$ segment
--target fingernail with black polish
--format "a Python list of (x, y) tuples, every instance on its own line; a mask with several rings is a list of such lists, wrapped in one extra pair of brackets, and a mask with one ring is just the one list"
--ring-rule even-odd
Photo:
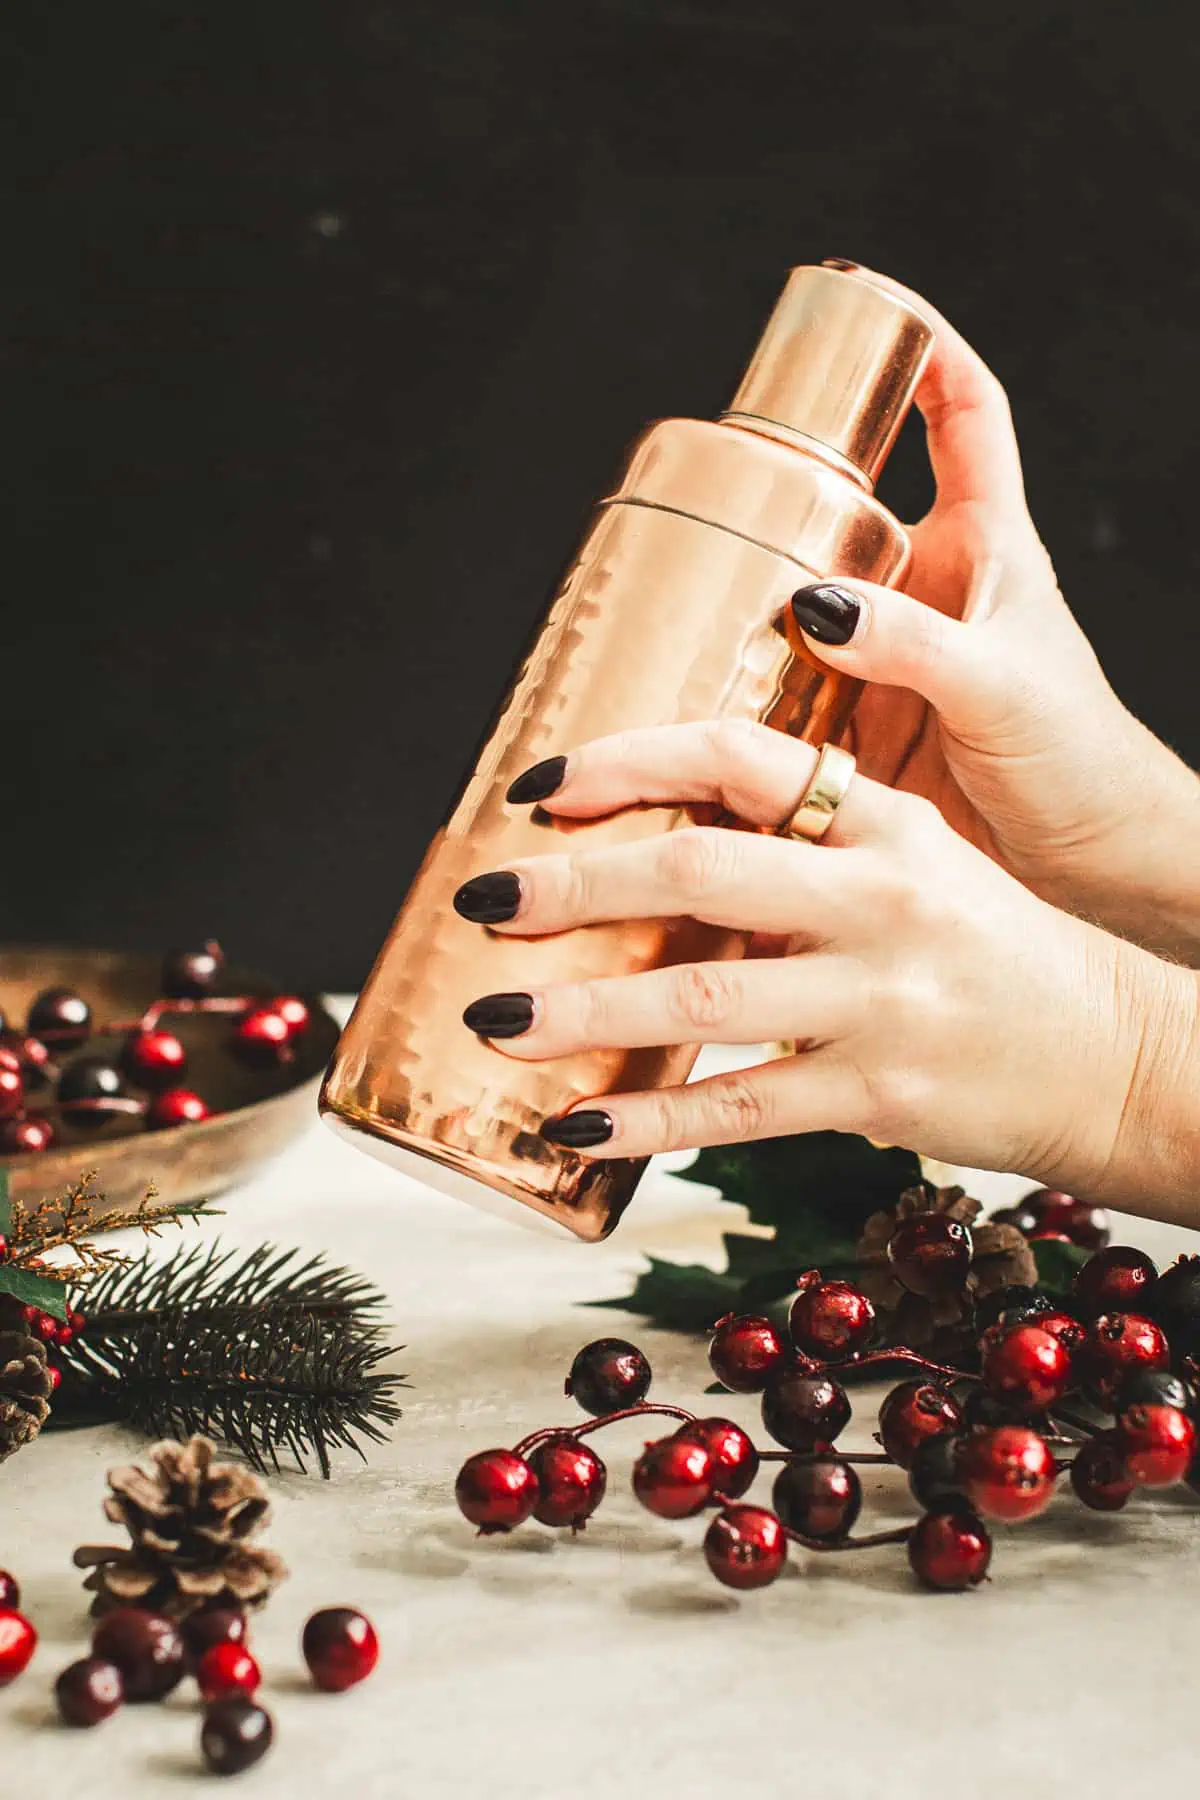
[(791, 604), (794, 617), (802, 630), (819, 642), (835, 646), (843, 646), (849, 643), (857, 628), (861, 613), (861, 601), (848, 590), (829, 583), (818, 583), (799, 589), (792, 597)]
[(518, 992), (489, 994), (479, 998), (468, 1005), (462, 1015), (464, 1024), (478, 1035), (491, 1038), (509, 1038), (521, 1035), (529, 1029), (533, 1021), (534, 1003), (531, 994)]
[(454, 909), (465, 919), (479, 924), (498, 924), (512, 919), (518, 910), (521, 897), (521, 884), (517, 874), (510, 871), (498, 871), (483, 874), (469, 880), (458, 889), (453, 898)]
[(857, 270), (860, 266), (855, 262), (840, 258), (833, 257), (823, 259), (822, 266), (839, 271), (850, 272)]
[(563, 781), (566, 765), (566, 755), (560, 755), (538, 762), (527, 769), (514, 780), (507, 790), (506, 802), (517, 805), (534, 804), (545, 800), (557, 791)]
[(602, 1109), (577, 1111), (545, 1121), (540, 1128), (540, 1135), (549, 1142), (570, 1149), (586, 1149), (607, 1142), (613, 1135), (614, 1125), (611, 1116)]

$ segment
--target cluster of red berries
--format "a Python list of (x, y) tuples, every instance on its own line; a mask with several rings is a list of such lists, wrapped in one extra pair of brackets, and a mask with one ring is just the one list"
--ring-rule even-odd
[[(25, 1331), (45, 1344), (48, 1356), (47, 1371), (53, 1391), (57, 1391), (62, 1381), (62, 1372), (59, 1366), (48, 1358), (53, 1348), (65, 1348), (84, 1334), (86, 1323), (85, 1315), (79, 1311), (71, 1310), (64, 1321), (32, 1305), (13, 1303), (13, 1321), (19, 1319)], [(0, 1263), (5, 1262), (8, 1252), (8, 1242), (0, 1233)], [(0, 1294), (0, 1303), (8, 1298)]]
[[(227, 1015), (234, 1020), (228, 1043), (233, 1054), (253, 1067), (268, 1067), (293, 1060), (296, 1040), (310, 1024), (310, 1009), (299, 996), (222, 996), (215, 993), (225, 962), (220, 946), (211, 940), (200, 950), (171, 952), (165, 959), (161, 979), (162, 994), (139, 1019), (96, 1026), (89, 1003), (73, 989), (51, 988), (38, 995), (29, 1009), (23, 1030), (11, 1028), (0, 1013), (0, 1155), (43, 1152), (54, 1144), (57, 1123), (66, 1120), (77, 1132), (92, 1133), (121, 1116), (152, 1131), (201, 1121), (212, 1116), (208, 1101), (183, 1082), (189, 1060), (183, 1042), (160, 1023), (165, 1016), (195, 1013)], [(100, 1036), (120, 1039), (113, 1051), (82, 1050)]]
[[(204, 1760), (212, 1772), (229, 1776), (257, 1764), (271, 1746), (275, 1729), (270, 1715), (255, 1699), (263, 1675), (249, 1648), (249, 1624), (244, 1610), (215, 1604), (195, 1612), (181, 1623), (131, 1605), (105, 1614), (95, 1627), (90, 1654), (65, 1668), (54, 1683), (59, 1716), (68, 1725), (90, 1729), (114, 1715), (124, 1703), (160, 1702), (188, 1676), (195, 1680), (204, 1709), (200, 1740)], [(338, 1606), (313, 1613), (304, 1626), (301, 1649), (315, 1687), (327, 1692), (343, 1692), (369, 1676), (380, 1655), (376, 1632), (365, 1614)], [(37, 1630), (19, 1609), (19, 1588), (12, 1576), (0, 1570), (0, 1687), (13, 1680), (27, 1667), (37, 1646)]]
[[(896, 1347), (871, 1349), (877, 1320), (871, 1300), (849, 1282), (804, 1274), (783, 1329), (767, 1316), (728, 1316), (716, 1325), (708, 1349), (712, 1369), (726, 1389), (761, 1395), (762, 1425), (781, 1450), (760, 1450), (737, 1422), (646, 1402), (652, 1371), (642, 1352), (620, 1339), (601, 1339), (579, 1351), (565, 1388), (593, 1418), (582, 1426), (537, 1430), (514, 1447), (481, 1452), (464, 1463), (455, 1484), (459, 1510), (483, 1533), (508, 1531), (528, 1520), (579, 1531), (604, 1497), (608, 1471), (585, 1437), (622, 1419), (663, 1415), (681, 1421), (671, 1434), (646, 1444), (632, 1471), (633, 1492), (650, 1511), (674, 1521), (717, 1508), (703, 1541), (707, 1564), (718, 1581), (738, 1590), (766, 1586), (781, 1574), (791, 1542), (820, 1552), (905, 1543), (913, 1571), (925, 1586), (948, 1592), (974, 1587), (986, 1577), (992, 1552), (989, 1523), (1018, 1523), (1044, 1511), (1064, 1474), (1080, 1501), (1095, 1510), (1118, 1510), (1136, 1490), (1187, 1481), (1200, 1490), (1192, 1357), (1200, 1357), (1200, 1258), (1183, 1258), (1161, 1275), (1143, 1252), (1118, 1246), (1099, 1248), (1080, 1269), (1070, 1295), (1052, 1298), (1032, 1287), (1007, 1287), (986, 1296), (975, 1308), (977, 1366), (952, 1369)], [(932, 1210), (901, 1222), (888, 1249), (892, 1271), (907, 1291), (929, 1295), (965, 1286), (973, 1251), (968, 1227)], [(878, 1453), (848, 1454), (835, 1446), (853, 1411), (841, 1376), (897, 1362), (919, 1371), (892, 1388), (879, 1411)], [(911, 1526), (854, 1537), (863, 1495), (855, 1464), (893, 1464), (904, 1470), (923, 1515)], [(769, 1508), (743, 1500), (765, 1462), (778, 1463)]]

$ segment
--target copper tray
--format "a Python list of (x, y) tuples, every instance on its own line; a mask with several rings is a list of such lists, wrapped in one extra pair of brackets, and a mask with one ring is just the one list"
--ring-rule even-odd
[[(87, 1171), (95, 1171), (95, 1185), (115, 1205), (135, 1204), (153, 1183), (162, 1204), (179, 1205), (216, 1195), (245, 1180), (315, 1121), (318, 1084), (338, 1038), (338, 1025), (314, 997), (304, 996), (311, 1009), (311, 1025), (297, 1041), (294, 1062), (264, 1071), (244, 1067), (224, 1048), (230, 1025), (219, 1016), (175, 1015), (163, 1021), (189, 1051), (189, 1067), (180, 1084), (195, 1088), (213, 1108), (215, 1116), (203, 1122), (150, 1132), (114, 1121), (99, 1132), (80, 1133), (64, 1125), (56, 1145), (47, 1152), (0, 1158), (13, 1196), (28, 1200), (58, 1194)], [(83, 994), (98, 1022), (139, 1016), (160, 991), (161, 957), (55, 947), (0, 947), (0, 1006), (12, 1027), (22, 1024), (32, 998), (47, 987), (66, 986)], [(256, 972), (230, 964), (223, 973), (219, 992), (270, 995), (293, 990)], [(120, 1040), (98, 1031), (87, 1047), (116, 1052)]]

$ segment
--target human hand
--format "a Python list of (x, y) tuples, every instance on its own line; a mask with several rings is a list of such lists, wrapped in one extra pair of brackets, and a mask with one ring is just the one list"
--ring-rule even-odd
[[(931, 319), (935, 348), (915, 398), (925, 420), (937, 492), (931, 511), (911, 530), (912, 560), (901, 592), (839, 577), (802, 590), (793, 606), (816, 654), (830, 666), (868, 681), (846, 741), (864, 773), (932, 800), (951, 825), (1044, 899), (1193, 963), (1200, 958), (1200, 780), (1122, 706), (1064, 600), (1026, 505), (1017, 443), (1005, 391), (973, 350), (924, 300), (883, 276), (859, 269), (860, 276), (904, 297)], [(833, 591), (847, 594), (849, 605), (819, 598)]]

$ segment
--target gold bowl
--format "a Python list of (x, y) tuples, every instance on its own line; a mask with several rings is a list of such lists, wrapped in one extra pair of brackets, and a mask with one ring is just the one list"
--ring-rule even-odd
[[(57, 1139), (49, 1151), (0, 1158), (12, 1197), (30, 1201), (59, 1194), (87, 1171), (95, 1171), (95, 1185), (113, 1206), (134, 1206), (152, 1184), (162, 1204), (180, 1205), (215, 1196), (247, 1178), (301, 1134), (316, 1117), (316, 1093), (338, 1037), (338, 1025), (314, 997), (304, 996), (312, 1014), (308, 1029), (296, 1039), (294, 1061), (264, 1070), (245, 1067), (227, 1048), (233, 1020), (218, 1014), (168, 1014), (162, 1022), (188, 1050), (188, 1067), (177, 1084), (195, 1089), (214, 1111), (206, 1121), (150, 1132), (119, 1117), (97, 1131), (80, 1131), (54, 1117)], [(56, 947), (0, 947), (0, 1006), (11, 1028), (20, 1029), (33, 998), (49, 987), (77, 990), (90, 1005), (97, 1025), (138, 1018), (160, 994), (162, 957)], [(292, 990), (253, 971), (227, 964), (218, 992), (268, 997)], [(109, 1053), (117, 1061), (121, 1037), (96, 1028), (81, 1053)], [(30, 1094), (30, 1112), (37, 1112), (41, 1095)]]

